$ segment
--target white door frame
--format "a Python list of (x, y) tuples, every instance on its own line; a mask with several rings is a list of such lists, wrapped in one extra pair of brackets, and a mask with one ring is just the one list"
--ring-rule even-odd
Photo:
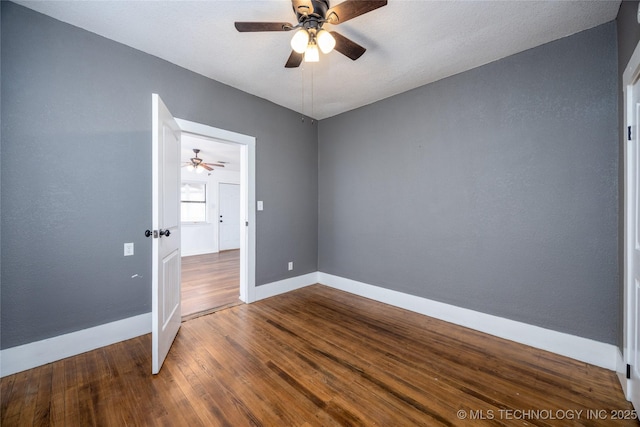
[(247, 304), (255, 301), (255, 266), (256, 244), (255, 181), (255, 160), (256, 138), (251, 136), (229, 131), (198, 123), (176, 118), (176, 121), (182, 132), (215, 139), (220, 141), (240, 145), (241, 169), (240, 173), (241, 213), (243, 220), (247, 226), (241, 227), (240, 270), (240, 299)]
[[(624, 165), (625, 169), (624, 180), (625, 189), (624, 198), (624, 303), (624, 333), (623, 358), (625, 364), (632, 364), (632, 356), (631, 352), (638, 333), (635, 329), (636, 312), (634, 292), (635, 284), (634, 276), (635, 224), (635, 208), (632, 203), (637, 180), (635, 175), (639, 173), (638, 165), (634, 165), (636, 154), (633, 146), (628, 139), (627, 128), (631, 125), (635, 140), (639, 131), (639, 127), (635, 120), (636, 109), (634, 104), (640, 100), (633, 100), (633, 85), (637, 83), (640, 77), (640, 42), (636, 47), (623, 75), (624, 107), (624, 117), (625, 123), (623, 135), (624, 153)], [(617, 369), (622, 387), (627, 399), (631, 399), (632, 389), (630, 380), (626, 378), (626, 367), (621, 367)]]

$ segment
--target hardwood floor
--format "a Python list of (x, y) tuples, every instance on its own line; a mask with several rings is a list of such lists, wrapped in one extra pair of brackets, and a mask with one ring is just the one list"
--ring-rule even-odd
[(547, 426), (584, 425), (638, 425), (636, 420), (612, 420), (612, 416), (633, 408), (625, 400), (614, 372), (321, 286), (315, 285), (247, 305), (242, 305), (184, 322), (159, 375), (151, 376), (150, 334), (1, 379), (1, 426), (44, 425), (92, 426), (155, 425), (186, 426), (327, 426), (338, 425), (423, 426), (446, 425), (526, 425)]
[(231, 250), (217, 253), (186, 257), (182, 257), (182, 290), (181, 294), (182, 300), (182, 319), (186, 320), (198, 315), (241, 303), (239, 299), (239, 275), (240, 271), (239, 262), (240, 250)]

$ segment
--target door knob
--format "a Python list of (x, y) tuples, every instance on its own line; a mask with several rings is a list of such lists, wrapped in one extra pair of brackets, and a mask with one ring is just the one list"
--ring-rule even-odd
[(170, 230), (160, 230), (159, 235), (160, 233), (160, 237), (161, 236), (169, 237), (170, 235)]
[(144, 233), (145, 237), (150, 237), (152, 234), (151, 230), (146, 229)]

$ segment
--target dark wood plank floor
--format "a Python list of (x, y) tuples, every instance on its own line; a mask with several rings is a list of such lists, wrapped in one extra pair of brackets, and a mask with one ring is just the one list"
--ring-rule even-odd
[(134, 426), (138, 425), (197, 426), (321, 426), (344, 425), (386, 426), (485, 425), (529, 425), (540, 426), (595, 425), (612, 426), (637, 425), (635, 420), (612, 420), (612, 410), (632, 410), (625, 400), (614, 372), (321, 286), (316, 285), (247, 305), (242, 305), (184, 322), (159, 375), (151, 376), (151, 338), (147, 335), (1, 379), (1, 425)]
[(239, 277), (240, 269), (239, 264), (240, 250), (230, 250), (217, 253), (185, 257), (182, 258), (182, 277), (181, 290), (182, 303), (181, 307), (183, 321), (201, 314), (242, 303), (239, 299)]

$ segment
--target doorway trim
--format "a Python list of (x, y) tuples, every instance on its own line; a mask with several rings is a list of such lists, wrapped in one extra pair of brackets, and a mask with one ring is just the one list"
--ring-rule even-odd
[(175, 118), (182, 132), (218, 140), (227, 143), (240, 145), (240, 158), (241, 163), (240, 178), (241, 220), (245, 222), (246, 226), (241, 228), (240, 245), (240, 300), (248, 304), (255, 301), (256, 216), (255, 211), (255, 159), (256, 141), (255, 137), (234, 132), (186, 120)]
[[(636, 139), (640, 127), (635, 121), (634, 115), (635, 111), (634, 104), (640, 100), (634, 98), (633, 86), (640, 83), (640, 42), (636, 47), (623, 74), (622, 84), (624, 93), (624, 126), (623, 131), (624, 163), (624, 290), (623, 309), (624, 313), (623, 330), (623, 363), (628, 365), (632, 363), (631, 359), (633, 355), (631, 353), (637, 333), (635, 323), (637, 314), (633, 296), (635, 284), (634, 277), (634, 264), (635, 226), (634, 221), (636, 213), (633, 204), (633, 199), (638, 171), (638, 165), (634, 164), (636, 158), (635, 151), (638, 147), (631, 144)], [(624, 366), (620, 366), (617, 370), (624, 393), (629, 401), (632, 397), (632, 387)], [(628, 127), (632, 128), (633, 138), (629, 140), (627, 132)]]

